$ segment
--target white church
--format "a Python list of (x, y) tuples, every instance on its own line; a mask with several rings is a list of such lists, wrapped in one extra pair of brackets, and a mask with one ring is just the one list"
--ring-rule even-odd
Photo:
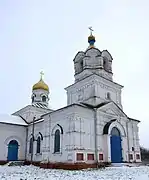
[(31, 104), (24, 107), (10, 115), (0, 115), (0, 142), (1, 146), (0, 155), (0, 163), (3, 164), (9, 161), (23, 161), (27, 163), (31, 163), (38, 164), (40, 167), (51, 168), (78, 169), (97, 166), (97, 164), (106, 163), (141, 162), (140, 149), (138, 131), (138, 123), (141, 121), (128, 117), (123, 111), (123, 107), (121, 101), (121, 94), (123, 86), (113, 81), (112, 63), (113, 59), (110, 53), (106, 50), (101, 51), (94, 46), (95, 42), (95, 37), (91, 34), (88, 38), (89, 47), (84, 51), (79, 51), (76, 55), (73, 61), (74, 63), (75, 75), (74, 73), (75, 80), (73, 84), (65, 88), (67, 95), (67, 106), (56, 110), (51, 109), (48, 107), (49, 97), (49, 86), (43, 81), (42, 74), (40, 81), (32, 86)]

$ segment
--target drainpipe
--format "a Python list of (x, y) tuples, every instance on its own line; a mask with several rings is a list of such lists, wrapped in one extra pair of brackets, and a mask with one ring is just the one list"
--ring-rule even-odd
[(129, 134), (128, 125), (129, 121), (127, 121), (126, 124), (127, 135), (127, 139), (128, 151), (128, 162), (130, 162), (130, 160), (129, 156), (130, 152), (129, 139)]
[(98, 153), (97, 140), (97, 108), (93, 108), (94, 112), (94, 131), (95, 139), (94, 137), (95, 149), (95, 154), (96, 166), (98, 169)]

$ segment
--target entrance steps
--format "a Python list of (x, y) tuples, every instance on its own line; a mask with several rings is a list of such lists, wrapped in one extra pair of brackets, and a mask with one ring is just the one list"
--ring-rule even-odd
[(135, 163), (111, 163), (111, 166), (114, 167), (137, 167), (141, 164)]
[(111, 163), (111, 166), (116, 167), (121, 167), (125, 165), (122, 163)]
[(23, 166), (24, 165), (24, 161), (10, 161), (4, 166)]

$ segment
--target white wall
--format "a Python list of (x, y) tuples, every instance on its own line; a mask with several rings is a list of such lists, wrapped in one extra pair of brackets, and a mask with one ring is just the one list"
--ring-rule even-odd
[(90, 98), (96, 97), (99, 98), (97, 104), (107, 101), (106, 96), (108, 92), (109, 92), (111, 96), (111, 100), (115, 102), (117, 104), (122, 108), (121, 99), (121, 92), (122, 86), (115, 83), (111, 81), (105, 79), (101, 77), (94, 74), (66, 88), (67, 94), (67, 104), (69, 105), (75, 103), (82, 102), (87, 100)]
[[(74, 162), (78, 162), (77, 161), (75, 154), (76, 156), (76, 153), (83, 153), (84, 155), (84, 161), (87, 162), (88, 162), (87, 158), (87, 154), (89, 153), (94, 154), (94, 159), (95, 157), (95, 139), (94, 122), (94, 111), (91, 109), (86, 108), (78, 106), (77, 106), (74, 120), (74, 124), (75, 126), (76, 132), (73, 133), (73, 136), (75, 136), (75, 141), (74, 158)], [(91, 161), (88, 163), (92, 163), (95, 161)]]
[(25, 155), (26, 139), (26, 127), (22, 126), (7, 124), (0, 123), (0, 142), (1, 146), (0, 151), (0, 161), (5, 161), (7, 160), (8, 150), (8, 145), (11, 140), (15, 140), (17, 141), (19, 145), (18, 154), (18, 160), (23, 160), (25, 159)]
[[(45, 151), (43, 154), (43, 161), (49, 160), (51, 162), (69, 162), (76, 162), (76, 153), (84, 153), (85, 157), (85, 161), (87, 161), (87, 153), (95, 153), (95, 148), (94, 121), (94, 114), (93, 110), (79, 106), (75, 105), (69, 107), (52, 113), (44, 117), (45, 121), (44, 120), (46, 130), (45, 131), (46, 133), (44, 142), (45, 148), (44, 146)], [(60, 128), (56, 125), (58, 124), (63, 128), (64, 134), (62, 135), (61, 142), (61, 153), (57, 154), (55, 154), (53, 150), (54, 144), (54, 133), (57, 128)], [(48, 144), (50, 140), (50, 145), (48, 148)], [(102, 151), (99, 149), (98, 154)]]
[[(84, 161), (85, 160), (88, 164), (87, 157), (87, 153), (95, 153), (95, 138), (94, 115), (94, 111), (90, 109), (81, 106), (75, 105), (70, 105), (70, 106), (60, 109), (44, 116), (44, 121), (35, 124), (35, 132), (34, 130), (35, 140), (36, 140), (40, 132), (42, 133), (43, 137), (42, 146), (41, 144), (42, 154), (36, 154), (36, 141), (34, 142), (34, 155), (33, 160), (36, 161), (62, 162), (76, 162), (76, 153), (84, 153), (85, 157)], [(128, 154), (134, 153), (134, 159), (131, 161), (136, 160), (136, 154), (140, 154), (139, 147), (139, 143), (137, 129), (138, 131), (137, 122), (135, 121), (129, 121), (120, 110), (111, 104), (104, 106), (104, 109), (97, 111), (97, 144), (98, 162), (99, 160), (99, 153), (103, 153), (104, 159), (103, 161), (111, 161), (111, 155), (110, 134), (113, 127), (117, 127), (120, 131), (122, 136), (122, 151), (123, 161), (128, 161)], [(60, 153), (54, 153), (54, 134), (57, 129), (61, 130), (61, 126), (63, 130), (63, 134), (61, 134)], [(110, 125), (108, 134), (103, 136), (103, 129), (106, 123), (114, 118), (118, 119)], [(30, 125), (28, 129), (28, 145), (27, 149), (29, 152), (29, 140), (31, 136), (32, 130), (32, 125)], [(131, 152), (131, 147), (135, 147), (135, 152)], [(128, 135), (127, 132), (127, 122), (129, 122), (128, 127)], [(111, 109), (110, 113), (114, 113), (109, 115), (109, 108)], [(30, 160), (30, 154), (28, 154), (28, 160)], [(128, 149), (128, 140), (129, 142), (129, 152)], [(105, 108), (106, 112), (102, 112)], [(133, 128), (131, 127), (133, 122)], [(141, 160), (137, 160), (138, 162)]]
[[(133, 155), (133, 159), (130, 161), (134, 161), (134, 160), (138, 162), (142, 161), (140, 160), (142, 159), (138, 160), (136, 158), (136, 154), (140, 154), (140, 146), (139, 141), (138, 126), (138, 122), (136, 121), (130, 120), (128, 126), (129, 143), (129, 154), (132, 154)], [(132, 147), (134, 147), (134, 151), (133, 152)]]
[[(75, 142), (75, 138), (70, 131), (73, 127), (73, 123), (75, 108), (75, 106), (72, 106), (68, 107), (63, 109), (61, 109), (51, 113), (48, 115), (44, 116), (44, 137), (43, 154), (43, 161), (58, 162), (67, 162), (68, 158), (70, 160), (72, 160), (73, 156), (71, 149), (74, 146)], [(54, 153), (54, 134), (57, 128), (58, 129), (61, 131), (61, 130), (59, 126), (61, 126), (63, 130), (63, 134), (61, 134), (61, 136), (60, 153)]]
[[(39, 133), (39, 131), (42, 135), (43, 136), (44, 134), (43, 122), (44, 123), (43, 121), (40, 121), (34, 124), (34, 136), (35, 140), (33, 144), (33, 161), (41, 161), (42, 159), (42, 152), (43, 144), (43, 140), (41, 140), (41, 153), (36, 154), (38, 153), (36, 153), (37, 147), (37, 139), (39, 135), (41, 137)], [(30, 162), (31, 158), (31, 154), (29, 152), (29, 147), (30, 139), (32, 136), (31, 137), (32, 132), (32, 128), (33, 126), (31, 123), (28, 127), (28, 132), (27, 147), (27, 160), (29, 160)]]

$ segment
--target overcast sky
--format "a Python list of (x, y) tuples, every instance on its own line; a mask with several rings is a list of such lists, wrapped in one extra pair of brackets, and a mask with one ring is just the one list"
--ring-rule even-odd
[(59, 108), (66, 105), (66, 94), (64, 88), (74, 82), (74, 78), (73, 59), (76, 53), (81, 50), (85, 50), (88, 46), (87, 39), (89, 32), (88, 27), (93, 25), (94, 33), (96, 37), (96, 46), (101, 50), (107, 49), (113, 57), (113, 65), (114, 81), (124, 85), (122, 97), (123, 105), (125, 113), (129, 116), (141, 120), (140, 126), (140, 140), (142, 146), (149, 147), (149, 106), (148, 104), (149, 98), (148, 94), (149, 90), (149, 26), (149, 0), (92, 0), (77, 0), (73, 1), (67, 0), (60, 1), (56, 0), (23, 0), (6, 0), (0, 2), (0, 92), (0, 113), (11, 113), (31, 103), (30, 98), (33, 84), (39, 80), (41, 69), (45, 72), (44, 78), (50, 89), (50, 108)]

